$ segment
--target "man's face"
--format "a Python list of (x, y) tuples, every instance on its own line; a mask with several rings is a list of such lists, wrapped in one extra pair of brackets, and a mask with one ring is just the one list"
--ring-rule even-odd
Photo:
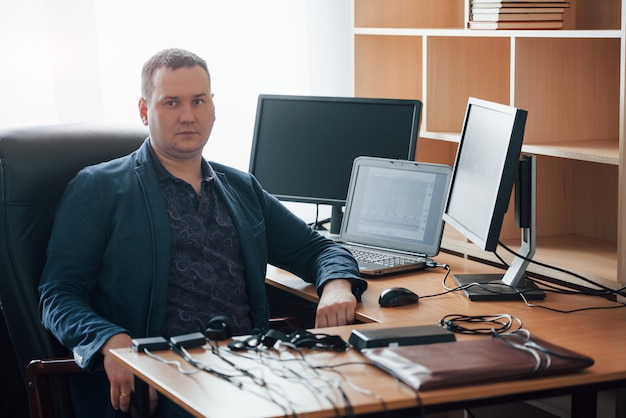
[(174, 69), (164, 67), (157, 69), (153, 75), (153, 87), (152, 96), (147, 102), (143, 97), (139, 103), (140, 115), (143, 123), (149, 127), (152, 144), (157, 154), (173, 160), (182, 160), (194, 158), (202, 154), (202, 150), (208, 140), (215, 121), (215, 109), (211, 92), (208, 74), (199, 66)]

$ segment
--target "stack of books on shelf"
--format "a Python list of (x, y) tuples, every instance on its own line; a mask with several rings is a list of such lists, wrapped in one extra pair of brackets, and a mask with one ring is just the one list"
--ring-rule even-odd
[(470, 7), (470, 18), (468, 24), (468, 29), (563, 29), (563, 14), (569, 5), (567, 0), (525, 0), (521, 1), (515, 0), (471, 0)]

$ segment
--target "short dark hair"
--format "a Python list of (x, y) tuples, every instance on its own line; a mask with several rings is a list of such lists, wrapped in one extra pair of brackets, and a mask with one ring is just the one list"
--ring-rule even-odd
[(210, 83), (210, 74), (205, 60), (193, 53), (182, 49), (174, 48), (170, 48), (161, 51), (152, 56), (143, 66), (141, 76), (141, 89), (142, 97), (146, 100), (150, 100), (153, 88), (153, 76), (155, 71), (162, 67), (177, 69), (183, 67), (193, 67), (197, 65), (204, 69), (209, 77)]

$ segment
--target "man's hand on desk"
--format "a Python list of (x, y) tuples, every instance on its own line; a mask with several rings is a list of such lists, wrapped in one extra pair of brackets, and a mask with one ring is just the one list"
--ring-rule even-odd
[[(124, 412), (128, 412), (132, 407), (131, 396), (134, 390), (134, 375), (117, 361), (112, 358), (111, 349), (131, 347), (131, 337), (124, 333), (115, 335), (108, 340), (102, 349), (102, 353), (104, 356), (104, 368), (110, 384), (110, 394), (112, 406), (117, 410)], [(156, 408), (157, 398), (156, 390), (150, 386), (149, 392), (150, 402), (150, 413), (152, 414)]]
[(317, 309), (315, 325), (316, 328), (338, 326), (350, 324), (354, 322), (357, 303), (356, 297), (352, 294), (352, 286), (349, 280), (336, 279), (328, 282), (324, 285)]

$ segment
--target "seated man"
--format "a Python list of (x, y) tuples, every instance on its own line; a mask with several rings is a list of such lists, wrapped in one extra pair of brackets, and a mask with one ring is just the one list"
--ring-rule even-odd
[[(190, 52), (172, 49), (159, 52), (145, 63), (142, 73), (142, 97), (139, 101), (140, 118), (149, 130), (149, 136), (138, 150), (125, 157), (83, 169), (68, 186), (57, 212), (48, 251), (48, 258), (40, 285), (40, 307), (43, 325), (73, 352), (76, 363), (91, 371), (103, 363), (105, 372), (72, 374), (70, 382), (75, 411), (79, 418), (124, 416), (130, 409), (134, 382), (132, 374), (110, 357), (109, 349), (130, 346), (132, 338), (155, 336), (169, 337), (203, 330), (212, 317), (223, 314), (233, 319), (236, 334), (247, 334), (268, 328), (269, 308), (264, 284), (267, 262), (283, 268), (316, 285), (320, 298), (316, 316), (316, 328), (353, 323), (356, 305), (367, 284), (360, 278), (357, 264), (347, 251), (315, 232), (264, 190), (252, 175), (203, 159), (202, 152), (216, 119), (209, 73), (205, 61)], [(183, 410), (151, 390), (151, 407), (158, 417), (187, 416)]]

